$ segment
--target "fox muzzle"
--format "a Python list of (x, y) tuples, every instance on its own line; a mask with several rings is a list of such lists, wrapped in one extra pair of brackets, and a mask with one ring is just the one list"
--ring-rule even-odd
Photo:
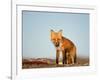
[(57, 47), (59, 47), (59, 42), (56, 42), (55, 45)]

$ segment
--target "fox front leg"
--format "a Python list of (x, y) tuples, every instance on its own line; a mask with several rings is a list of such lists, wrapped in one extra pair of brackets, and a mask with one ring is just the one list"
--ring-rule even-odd
[(63, 57), (62, 62), (64, 64), (65, 64), (66, 58), (65, 51), (63, 49), (62, 54), (62, 59)]
[(56, 64), (60, 63), (59, 62), (59, 55), (60, 51), (58, 50), (56, 50)]

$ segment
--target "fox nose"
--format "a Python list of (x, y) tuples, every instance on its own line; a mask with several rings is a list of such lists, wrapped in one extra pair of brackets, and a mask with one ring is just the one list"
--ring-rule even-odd
[(59, 43), (58, 42), (54, 45), (57, 47), (59, 47)]

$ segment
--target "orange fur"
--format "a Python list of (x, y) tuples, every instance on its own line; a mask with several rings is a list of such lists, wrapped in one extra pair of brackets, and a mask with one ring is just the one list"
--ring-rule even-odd
[(72, 64), (76, 63), (76, 48), (73, 42), (70, 40), (62, 36), (62, 30), (58, 31), (60, 32), (54, 32), (52, 29), (51, 31), (51, 40), (55, 46), (56, 48), (56, 63), (58, 64), (59, 63), (58, 59), (59, 61), (60, 50), (62, 53), (62, 57), (63, 55), (62, 60), (63, 64)]

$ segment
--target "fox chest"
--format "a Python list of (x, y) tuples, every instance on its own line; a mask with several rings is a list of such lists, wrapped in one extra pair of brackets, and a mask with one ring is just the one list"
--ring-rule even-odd
[(72, 45), (64, 43), (61, 43), (59, 47), (56, 48), (56, 50), (62, 51), (66, 50), (69, 51), (72, 47)]

